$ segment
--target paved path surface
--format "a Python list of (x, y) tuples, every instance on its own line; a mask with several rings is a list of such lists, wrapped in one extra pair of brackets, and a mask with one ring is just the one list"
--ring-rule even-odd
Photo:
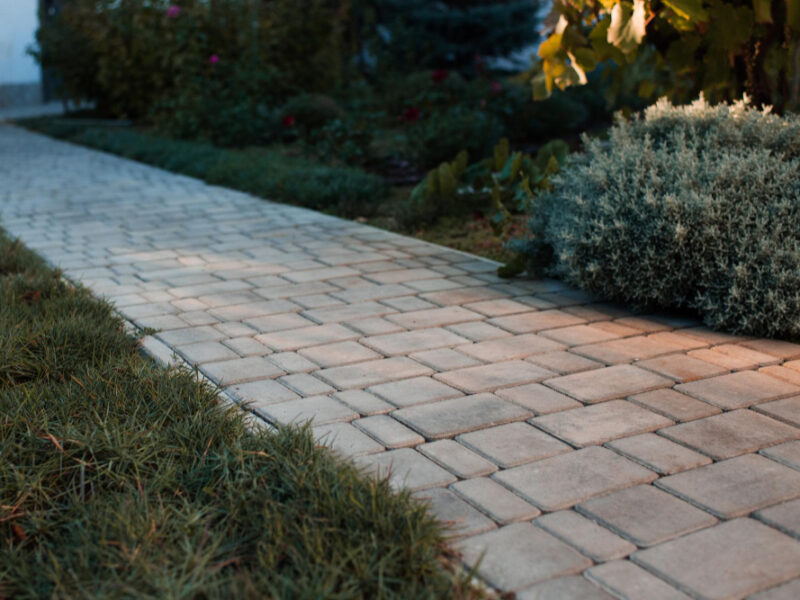
[(800, 596), (800, 345), (717, 334), (679, 318), (634, 316), (551, 281), (509, 283), (496, 278), (488, 261), (317, 213), (274, 203), (7, 127), (0, 127), (0, 211), (6, 228), (67, 273), (115, 302), (122, 314), (140, 326), (158, 329), (157, 337), (273, 424), (313, 418), (318, 436), (365, 467), (379, 471), (431, 501), (434, 513), (451, 522), (468, 563), (486, 551), (480, 573), (494, 587), (519, 592), (518, 598), (595, 599), (752, 598), (776, 600)]

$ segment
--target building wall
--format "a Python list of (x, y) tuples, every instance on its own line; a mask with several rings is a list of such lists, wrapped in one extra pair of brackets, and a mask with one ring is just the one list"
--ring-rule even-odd
[(34, 42), (34, 35), (38, 25), (37, 8), (38, 0), (0, 0), (0, 107), (27, 105), (41, 102), (41, 71), (34, 59), (26, 54), (27, 47)]

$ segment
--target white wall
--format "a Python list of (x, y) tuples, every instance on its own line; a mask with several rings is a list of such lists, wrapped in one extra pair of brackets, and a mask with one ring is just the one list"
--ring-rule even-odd
[(26, 54), (26, 48), (34, 42), (34, 34), (38, 27), (37, 6), (37, 0), (0, 0), (0, 84), (34, 83), (40, 81), (40, 70), (34, 59)]

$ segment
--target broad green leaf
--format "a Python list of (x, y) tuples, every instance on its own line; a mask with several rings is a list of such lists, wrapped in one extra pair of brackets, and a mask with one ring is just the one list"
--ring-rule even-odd
[(758, 23), (771, 23), (773, 22), (771, 14), (771, 0), (753, 0), (753, 10), (755, 17), (755, 21)]
[(787, 25), (796, 31), (800, 31), (800, 0), (786, 0), (786, 17)]
[(508, 160), (509, 160), (510, 152), (509, 139), (504, 137), (496, 145), (493, 152), (494, 156), (494, 171), (501, 171)]
[(702, 7), (703, 0), (663, 0), (665, 5), (682, 17), (696, 23), (703, 23), (709, 21), (709, 13)]
[(623, 53), (627, 54), (633, 51), (638, 47), (645, 35), (645, 7), (644, 0), (634, 0), (632, 9), (626, 4), (619, 2), (614, 6), (611, 12), (611, 21), (608, 29), (607, 42), (620, 49)]

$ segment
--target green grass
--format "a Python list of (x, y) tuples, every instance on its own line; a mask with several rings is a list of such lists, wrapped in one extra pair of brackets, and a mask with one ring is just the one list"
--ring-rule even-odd
[(247, 431), (241, 410), (220, 404), (215, 393), (189, 371), (163, 370), (139, 355), (136, 341), (127, 336), (108, 305), (91, 297), (85, 289), (70, 287), (36, 255), (0, 234), (0, 598), (117, 598), (425, 598), (474, 597), (463, 576), (454, 575), (454, 557), (443, 542), (442, 529), (405, 493), (393, 493), (385, 482), (370, 480), (328, 451), (315, 445), (308, 429), (287, 428), (275, 433)]

